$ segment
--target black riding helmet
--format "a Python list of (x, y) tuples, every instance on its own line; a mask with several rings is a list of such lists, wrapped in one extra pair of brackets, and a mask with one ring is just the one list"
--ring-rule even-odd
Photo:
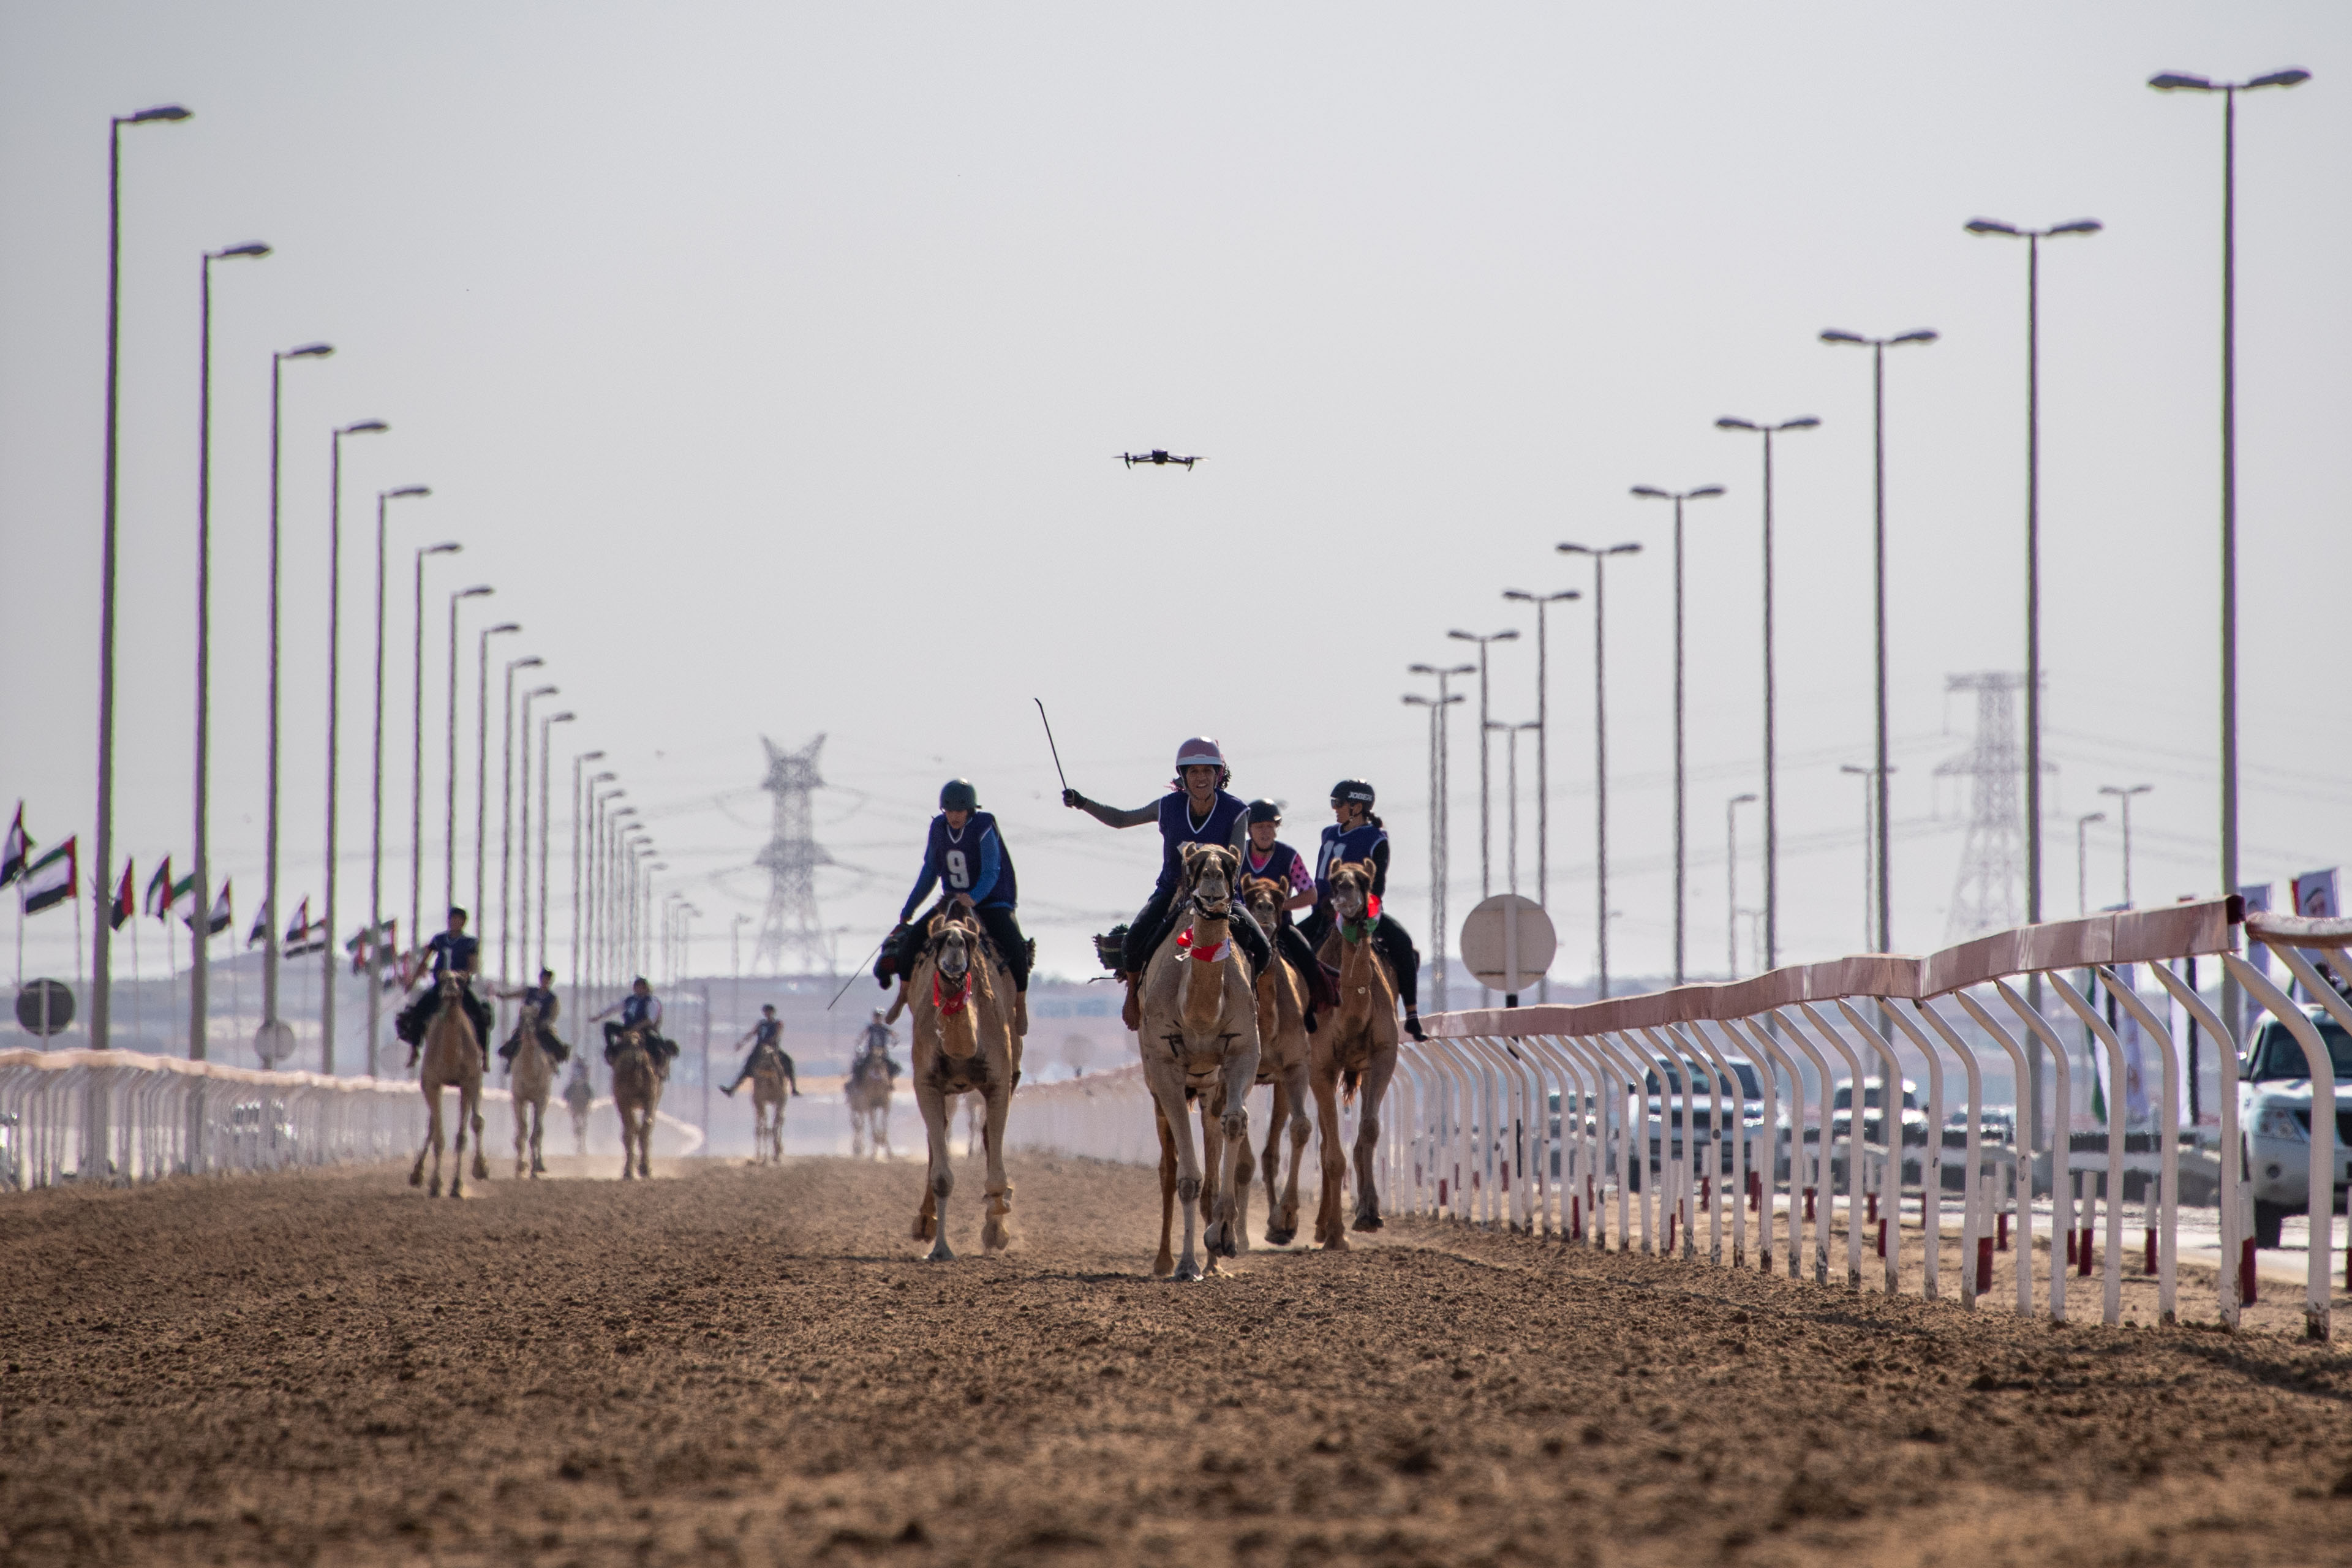
[(1369, 808), (1375, 804), (1375, 791), (1369, 783), (1355, 779), (1343, 779), (1333, 785), (1329, 795), (1333, 803), (1350, 802), (1360, 803)]
[(941, 787), (940, 797), (940, 810), (956, 810), (970, 812), (977, 810), (976, 789), (969, 780), (959, 778), (949, 781)]
[(1250, 824), (1268, 823), (1280, 824), (1283, 819), (1280, 806), (1274, 801), (1261, 798), (1249, 803), (1247, 819)]

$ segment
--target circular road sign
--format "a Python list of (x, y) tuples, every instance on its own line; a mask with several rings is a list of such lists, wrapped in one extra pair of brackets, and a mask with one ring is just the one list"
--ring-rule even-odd
[(1484, 984), (1514, 995), (1545, 974), (1557, 952), (1557, 936), (1549, 916), (1539, 905), (1524, 896), (1504, 893), (1486, 899), (1465, 918), (1460, 937), (1460, 954), (1465, 964)]
[(54, 1036), (65, 1030), (75, 1018), (74, 993), (63, 982), (37, 978), (22, 987), (16, 1001), (16, 1016), (22, 1029), (39, 1037)]
[(282, 1021), (265, 1022), (256, 1032), (254, 1046), (257, 1055), (266, 1067), (272, 1067), (290, 1058), (295, 1049), (295, 1036), (290, 1026)]

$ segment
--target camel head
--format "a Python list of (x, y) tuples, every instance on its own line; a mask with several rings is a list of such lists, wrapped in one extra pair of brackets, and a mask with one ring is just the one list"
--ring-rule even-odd
[(935, 968), (930, 997), (940, 1023), (942, 1052), (951, 1059), (970, 1059), (979, 1049), (973, 1003), (976, 994), (985, 994), (986, 983), (977, 920), (957, 909), (944, 912), (933, 924), (930, 951)]
[(1226, 847), (1188, 843), (1180, 848), (1184, 890), (1202, 914), (1215, 921), (1229, 918), (1232, 908), (1238, 861), (1234, 853)]
[(1261, 929), (1271, 931), (1276, 925), (1287, 889), (1284, 883), (1272, 879), (1244, 876), (1241, 886), (1242, 901)]
[(1371, 895), (1372, 868), (1368, 862), (1341, 862), (1332, 867), (1328, 875), (1329, 895), (1334, 913), (1344, 925), (1366, 919)]

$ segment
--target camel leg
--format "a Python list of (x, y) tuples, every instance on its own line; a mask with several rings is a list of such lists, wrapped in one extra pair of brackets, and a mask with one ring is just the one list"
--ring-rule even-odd
[(465, 1093), (461, 1101), (469, 1115), (475, 1150), (472, 1173), (477, 1180), (486, 1182), (490, 1178), (486, 1154), (485, 1116), (481, 1107), (481, 1084), (478, 1079)]
[(985, 1189), (987, 1203), (982, 1238), (984, 1254), (992, 1255), (1005, 1251), (1014, 1239), (1010, 1219), (1013, 1190), (1004, 1169), (1003, 1152), (1005, 1124), (1009, 1113), (1010, 1086), (999, 1082), (992, 1087), (983, 1098), (985, 1119), (983, 1131), (987, 1173)]
[(456, 1122), (449, 1194), (454, 1198), (462, 1197), (462, 1184), (466, 1157), (469, 1104), (464, 1085), (460, 1083), (457, 1087), (459, 1100)]
[(949, 1244), (946, 1206), (954, 1186), (952, 1164), (949, 1145), (950, 1112), (945, 1095), (933, 1084), (924, 1080), (917, 1085), (916, 1095), (926, 1130), (928, 1155), (926, 1197), (936, 1216), (936, 1237), (926, 1261), (952, 1261), (955, 1256)]
[(650, 1180), (650, 1139), (656, 1121), (656, 1107), (650, 1104), (641, 1109), (638, 1120), (638, 1147), (637, 1163), (640, 1177)]
[(1247, 1096), (1255, 1085), (1260, 1051), (1255, 1040), (1229, 1057), (1223, 1067), (1221, 1092), (1216, 1096), (1220, 1139), (1219, 1154), (1233, 1159), (1229, 1178), (1221, 1184), (1215, 1206), (1213, 1255), (1232, 1257), (1248, 1249), (1243, 1209), (1244, 1185), (1248, 1178), (1249, 1154)]
[(1248, 1226), (1247, 1206), (1256, 1161), (1252, 1143), (1247, 1135), (1226, 1140), (1231, 1160), (1230, 1183), (1222, 1197), (1230, 1215), (1226, 1236), (1226, 1257), (1248, 1250)]
[(415, 1186), (423, 1184), (423, 1172), (428, 1153), (434, 1158), (434, 1175), (429, 1195), (437, 1197), (439, 1194), (439, 1147), (443, 1135), (441, 1121), (441, 1094), (438, 1087), (431, 1087), (425, 1091), (428, 1110), (428, 1125), (426, 1134), (411, 1173), (410, 1185)]
[(1380, 1114), (1396, 1063), (1396, 1051), (1393, 1047), (1374, 1052), (1360, 1089), (1360, 1122), (1353, 1151), (1358, 1189), (1353, 1228), (1361, 1233), (1382, 1228), (1374, 1159), (1380, 1129)]
[(535, 1178), (544, 1173), (543, 1138), (546, 1104), (544, 1099), (532, 1102), (532, 1123), (530, 1138), (530, 1175)]
[(1159, 1167), (1162, 1215), (1161, 1234), (1152, 1272), (1154, 1278), (1165, 1278), (1172, 1272), (1173, 1260), (1171, 1244), (1177, 1173), (1174, 1142), (1164, 1113), (1154, 1100), (1155, 1126), (1160, 1150)]
[(877, 1128), (875, 1139), (880, 1159), (887, 1161), (896, 1158), (889, 1145), (888, 1125), (890, 1104), (890, 1098), (887, 1090), (876, 1111)]
[(528, 1121), (530, 1103), (519, 1094), (510, 1100), (514, 1117), (515, 1177), (521, 1178), (529, 1173), (528, 1154), (529, 1150)]
[(625, 1181), (634, 1179), (635, 1152), (630, 1111), (621, 1104), (616, 1089), (615, 1100), (615, 1110), (620, 1124), (621, 1142), (624, 1153), (624, 1169), (620, 1178)]
[(1181, 1281), (1196, 1280), (1203, 1277), (1197, 1254), (1198, 1219), (1196, 1206), (1203, 1186), (1202, 1169), (1184, 1099), (1181, 1071), (1172, 1065), (1152, 1076), (1151, 1088), (1174, 1140), (1177, 1173), (1176, 1196), (1183, 1214), (1183, 1246), (1172, 1278)]
[(1219, 1119), (1212, 1104), (1215, 1090), (1200, 1093), (1194, 1101), (1199, 1112), (1201, 1187), (1195, 1204), (1201, 1224), (1204, 1274), (1213, 1275), (1219, 1271), (1219, 1259), (1223, 1254), (1223, 1235), (1216, 1222), (1221, 1212), (1220, 1198), (1226, 1184), (1225, 1149)]
[(865, 1152), (865, 1113), (862, 1108), (853, 1104), (851, 1108), (852, 1139), (851, 1158), (863, 1158)]
[(1345, 1155), (1341, 1148), (1335, 1064), (1318, 1060), (1311, 1076), (1318, 1121), (1321, 1184), (1316, 1226), (1316, 1242), (1328, 1251), (1349, 1251), (1342, 1219), (1343, 1193), (1345, 1183)]
[(1269, 1245), (1282, 1245), (1291, 1238), (1282, 1232), (1283, 1218), (1276, 1184), (1281, 1174), (1280, 1146), (1282, 1132), (1287, 1121), (1288, 1093), (1287, 1075), (1277, 1071), (1271, 1084), (1271, 1105), (1267, 1137), (1258, 1164), (1265, 1183), (1267, 1205), (1267, 1225), (1265, 1238)]
[[(1268, 1242), (1286, 1246), (1295, 1239), (1299, 1221), (1299, 1179), (1305, 1147), (1312, 1130), (1307, 1108), (1310, 1098), (1306, 1063), (1295, 1062), (1283, 1070), (1276, 1080), (1276, 1100), (1268, 1138), (1265, 1166), (1269, 1206)], [(1291, 1155), (1280, 1201), (1276, 1205), (1273, 1191), (1274, 1178), (1282, 1167), (1276, 1151), (1286, 1124)]]

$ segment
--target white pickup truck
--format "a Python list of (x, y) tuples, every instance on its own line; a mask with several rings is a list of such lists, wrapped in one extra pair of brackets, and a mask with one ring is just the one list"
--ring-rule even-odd
[[(2288, 1215), (2309, 1213), (2308, 1163), (2313, 1107), (2309, 1065), (2302, 1047), (2286, 1026), (2273, 1017), (2263, 1024), (2240, 1069), (2239, 1115), (2245, 1173), (2252, 1191), (2256, 1247), (2272, 1249), (2280, 1246), (2282, 1220)], [(2347, 1184), (2352, 1184), (2352, 1038), (2322, 1006), (2305, 1009), (2329, 1050), (2336, 1083), (2336, 1161), (2332, 1203), (2336, 1210), (2343, 1209)]]

